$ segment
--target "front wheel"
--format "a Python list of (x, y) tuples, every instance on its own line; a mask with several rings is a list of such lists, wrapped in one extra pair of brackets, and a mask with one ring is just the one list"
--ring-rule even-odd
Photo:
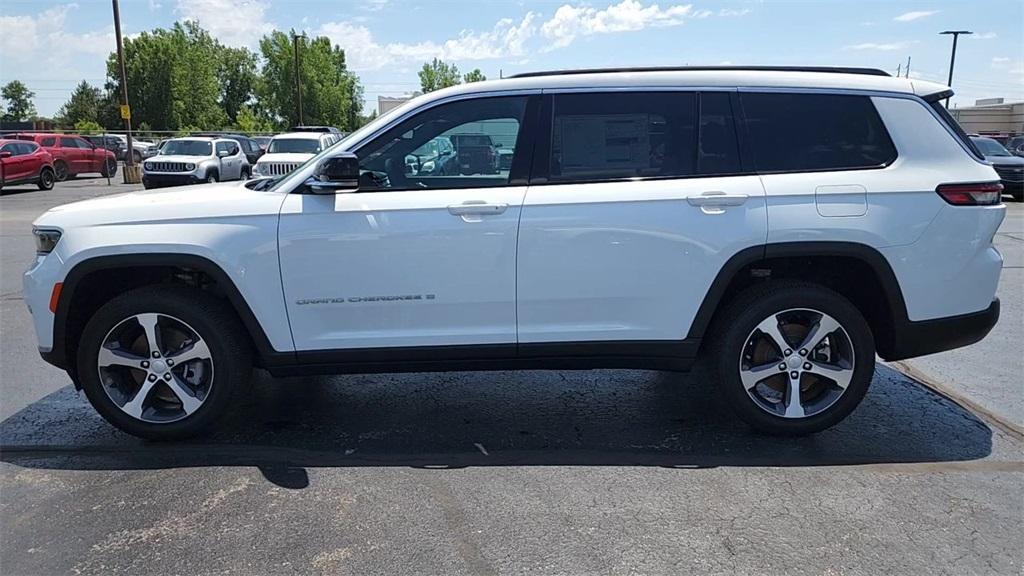
[(790, 281), (772, 281), (747, 290), (730, 302), (716, 321), (709, 352), (713, 354), (719, 385), (727, 402), (740, 418), (759, 431), (782, 435), (800, 435), (818, 432), (833, 426), (848, 416), (864, 397), (874, 373), (875, 351), (872, 332), (862, 314), (844, 297), (820, 285)]
[(178, 286), (150, 286), (128, 292), (108, 302), (89, 320), (80, 340), (77, 365), (83, 388), (90, 402), (107, 421), (129, 434), (156, 440), (178, 439), (194, 435), (211, 425), (228, 410), (234, 393), (251, 376), (251, 354), (246, 335), (233, 310), (221, 300), (199, 290)]
[(57, 182), (62, 182), (68, 179), (68, 169), (67, 164), (63, 161), (58, 160), (54, 164), (55, 174), (55, 178)]
[(205, 179), (206, 183), (212, 184), (213, 183), (217, 183), (218, 181), (218, 177), (216, 173), (217, 172), (210, 172)]

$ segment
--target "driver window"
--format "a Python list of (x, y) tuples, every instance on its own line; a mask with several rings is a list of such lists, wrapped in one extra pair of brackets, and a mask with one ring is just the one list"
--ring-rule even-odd
[(357, 153), (361, 167), (360, 191), (471, 188), (507, 185), (526, 104), (527, 96), (480, 98), (450, 103), (431, 108), (403, 122), (361, 148)]

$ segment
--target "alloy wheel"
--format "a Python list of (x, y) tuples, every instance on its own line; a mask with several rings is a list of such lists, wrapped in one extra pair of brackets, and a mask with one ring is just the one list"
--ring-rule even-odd
[(855, 362), (853, 344), (845, 328), (830, 315), (811, 309), (790, 309), (769, 316), (751, 331), (741, 352), (739, 363), (740, 377), (747, 394), (759, 408), (775, 416), (790, 419), (806, 418), (819, 414), (835, 404), (845, 392), (853, 377)]
[(209, 396), (214, 380), (214, 365), (209, 346), (194, 329), (183, 321), (170, 315), (155, 313), (143, 313), (128, 317), (117, 324), (107, 334), (99, 350), (97, 365), (100, 381), (109, 398), (126, 414), (143, 422), (164, 423), (178, 421), (195, 413)]

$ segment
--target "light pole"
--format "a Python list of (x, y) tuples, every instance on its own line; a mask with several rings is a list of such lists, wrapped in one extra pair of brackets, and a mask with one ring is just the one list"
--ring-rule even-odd
[[(973, 31), (961, 30), (948, 30), (940, 33), (940, 35), (953, 35), (953, 40), (951, 58), (949, 69), (949, 75), (947, 85), (952, 87), (953, 72), (954, 68), (957, 45), (959, 35), (963, 34), (968, 35), (973, 34)], [(950, 98), (946, 98), (945, 106), (948, 110)]]
[(298, 42), (299, 38), (307, 39), (305, 33), (298, 35), (293, 32), (291, 34), (293, 43), (293, 47), (295, 67), (295, 88), (297, 105), (298, 119), (298, 125), (304, 125), (300, 75), (300, 64), (298, 48)]
[(128, 98), (128, 92), (126, 70), (124, 59), (119, 12), (119, 5), (118, 0), (112, 0), (113, 13), (115, 29), (117, 58), (122, 90), (122, 95), (123, 105), (121, 113), (122, 117), (125, 121), (127, 132), (126, 138), (127, 142), (127, 152), (125, 158), (125, 163), (128, 168), (134, 165), (133, 141), (131, 127), (130, 110), (130, 106)]

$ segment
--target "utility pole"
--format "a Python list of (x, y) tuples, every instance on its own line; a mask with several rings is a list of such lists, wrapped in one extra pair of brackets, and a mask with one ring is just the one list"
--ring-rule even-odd
[(908, 58), (907, 64), (905, 70), (905, 78), (909, 78), (910, 67), (911, 63), (911, 58), (909, 55)]
[(298, 38), (306, 38), (305, 33), (298, 35), (293, 31), (291, 35), (292, 36), (295, 67), (295, 88), (298, 117), (298, 125), (304, 125), (300, 75), (300, 64), (298, 42)]
[(122, 91), (122, 100), (123, 104), (121, 113), (122, 117), (125, 121), (127, 132), (127, 149), (125, 157), (126, 168), (134, 166), (134, 157), (133, 140), (131, 128), (130, 109), (128, 94), (127, 80), (120, 23), (119, 6), (118, 0), (112, 0), (113, 12), (116, 40), (116, 46)]
[(902, 76), (902, 64), (898, 64), (897, 73), (897, 78)]
[[(953, 35), (953, 40), (951, 58), (949, 69), (949, 75), (947, 85), (952, 87), (952, 83), (955, 60), (958, 39), (959, 35), (964, 34), (969, 35), (974, 33), (972, 31), (962, 30), (948, 30), (940, 33), (940, 35)], [(945, 106), (948, 110), (949, 106), (950, 98), (946, 98)]]

